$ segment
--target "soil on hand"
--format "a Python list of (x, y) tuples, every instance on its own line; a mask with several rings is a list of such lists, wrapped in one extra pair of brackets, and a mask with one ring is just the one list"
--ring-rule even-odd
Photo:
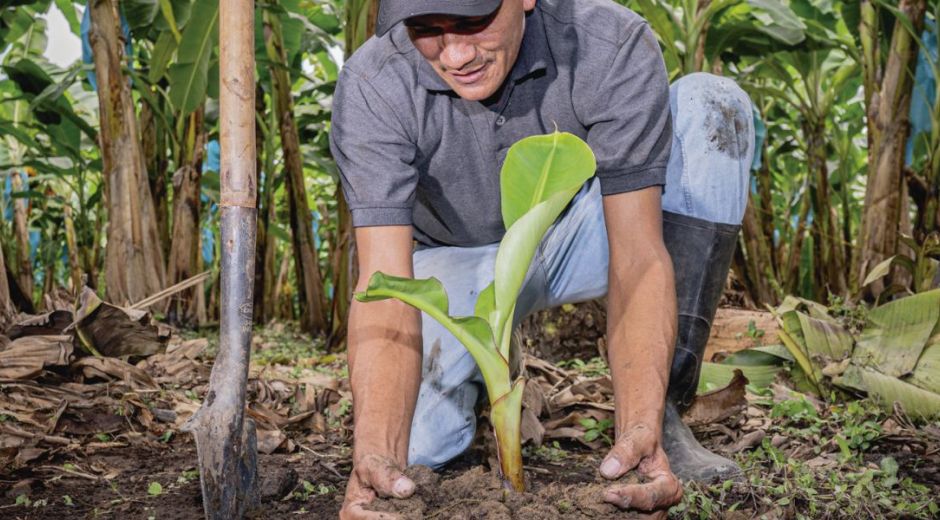
[(597, 476), (592, 483), (590, 476), (574, 475), (581, 482), (550, 481), (544, 474), (537, 479), (527, 478), (527, 492), (519, 493), (506, 489), (497, 473), (478, 466), (449, 478), (441, 476), (425, 466), (412, 466), (405, 472), (415, 481), (417, 488), (415, 495), (408, 499), (383, 499), (375, 501), (369, 508), (374, 511), (396, 513), (407, 519), (500, 520), (539, 520), (562, 518), (576, 520), (625, 518), (640, 518), (640, 516), (622, 511), (616, 507), (603, 501), (604, 491), (612, 484)]

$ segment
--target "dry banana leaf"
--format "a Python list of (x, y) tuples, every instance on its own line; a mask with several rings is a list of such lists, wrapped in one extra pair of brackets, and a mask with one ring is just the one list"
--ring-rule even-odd
[(38, 335), (22, 337), (13, 341), (0, 352), (0, 378), (13, 379), (31, 379), (42, 373), (43, 368), (51, 366), (63, 366), (68, 364), (73, 351), (72, 340), (70, 336), (42, 336)]
[(746, 387), (748, 380), (740, 369), (735, 369), (733, 373), (733, 377), (727, 386), (704, 394), (697, 395), (692, 405), (683, 415), (684, 421), (691, 426), (698, 425), (704, 425), (722, 421), (743, 411), (747, 407), (746, 392)]
[(940, 318), (940, 289), (903, 298), (875, 308), (869, 313), (867, 326), (862, 332), (853, 356), (854, 363), (872, 368), (887, 376), (900, 377), (910, 374), (916, 365)]
[(14, 340), (21, 337), (36, 335), (61, 335), (66, 328), (72, 323), (73, 317), (71, 312), (63, 310), (57, 310), (45, 314), (26, 317), (13, 324), (6, 333), (9, 338)]
[(129, 387), (134, 388), (154, 389), (159, 387), (149, 374), (136, 367), (116, 358), (105, 358), (85, 357), (78, 360), (71, 365), (71, 369), (76, 372), (80, 371), (87, 378), (117, 379), (126, 383)]
[(144, 357), (160, 352), (163, 348), (164, 342), (161, 338), (157, 327), (150, 323), (149, 314), (144, 311), (121, 308), (100, 300), (92, 290), (86, 287), (81, 294), (80, 302), (81, 306), (77, 312), (75, 327), (82, 345), (93, 354), (111, 357), (137, 356)]

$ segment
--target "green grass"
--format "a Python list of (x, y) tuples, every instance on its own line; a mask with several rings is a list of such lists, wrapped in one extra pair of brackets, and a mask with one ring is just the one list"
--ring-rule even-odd
[[(865, 400), (833, 405), (820, 411), (803, 398), (780, 402), (768, 407), (771, 422), (760, 445), (735, 457), (747, 474), (747, 481), (742, 483), (726, 482), (713, 485), (688, 484), (681, 504), (670, 510), (670, 518), (727, 518), (736, 511), (740, 518), (786, 518), (809, 519), (846, 518), (937, 518), (940, 508), (937, 502), (937, 489), (917, 482), (911, 475), (911, 468), (902, 468), (895, 457), (903, 447), (885, 440), (882, 424), (889, 419), (872, 402)], [(788, 443), (775, 446), (774, 440), (786, 439)]]

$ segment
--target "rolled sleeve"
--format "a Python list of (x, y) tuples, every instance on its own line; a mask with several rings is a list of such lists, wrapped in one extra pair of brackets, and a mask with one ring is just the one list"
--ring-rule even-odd
[(620, 46), (608, 68), (606, 75), (599, 85), (597, 100), (604, 101), (591, 103), (585, 123), (588, 129), (587, 140), (597, 159), (597, 171), (603, 195), (609, 195), (637, 190), (656, 185), (665, 185), (667, 168), (672, 140), (672, 126), (669, 103), (668, 77), (657, 40), (647, 24), (643, 23), (630, 33)]
[(411, 225), (418, 175), (413, 165), (416, 154), (416, 146), (405, 130), (393, 108), (366, 79), (347, 67), (341, 72), (334, 98), (330, 137), (330, 147), (340, 172), (341, 185), (351, 210), (353, 226)]

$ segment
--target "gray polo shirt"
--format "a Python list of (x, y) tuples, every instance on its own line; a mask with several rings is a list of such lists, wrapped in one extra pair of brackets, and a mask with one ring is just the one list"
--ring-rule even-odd
[(572, 133), (587, 141), (596, 156), (602, 193), (608, 195), (664, 184), (672, 137), (667, 75), (658, 43), (647, 23), (635, 13), (609, 0), (538, 0), (536, 8), (526, 15), (525, 30), (519, 56), (497, 99), (488, 103), (463, 100), (454, 93), (413, 46), (402, 24), (363, 45), (344, 65), (335, 91), (330, 141), (355, 226), (413, 225), (416, 240), (423, 244), (471, 246), (499, 242), (505, 231), (501, 218), (499, 172), (509, 146), (524, 137), (558, 130)]

